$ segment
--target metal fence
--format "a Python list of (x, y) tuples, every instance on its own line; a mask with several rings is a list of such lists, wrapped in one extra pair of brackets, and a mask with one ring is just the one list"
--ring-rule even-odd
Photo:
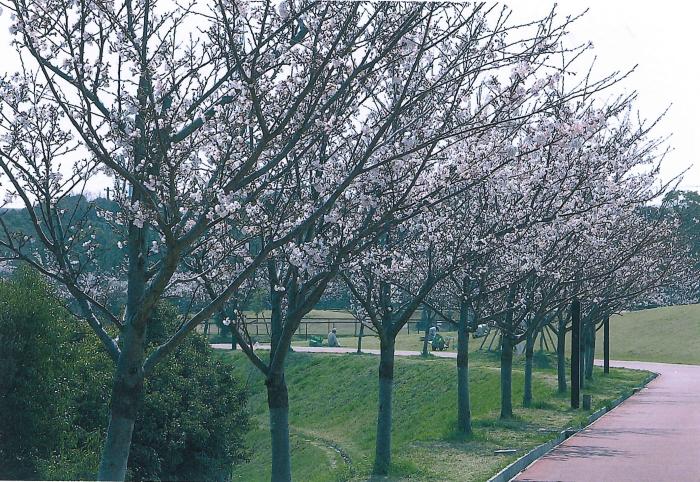
[[(294, 335), (298, 338), (308, 339), (312, 336), (321, 336), (325, 338), (331, 330), (335, 328), (337, 333), (341, 337), (358, 336), (361, 328), (361, 322), (357, 319), (345, 317), (340, 318), (324, 317), (306, 317), (302, 321)], [(265, 318), (254, 319), (247, 318), (246, 325), (249, 335), (260, 341), (270, 340), (270, 320)], [(207, 333), (211, 336), (215, 336), (220, 335), (220, 328), (214, 321), (207, 321), (196, 329), (201, 333)], [(411, 320), (406, 325), (403, 331), (408, 334), (417, 333), (417, 324), (419, 320)], [(362, 336), (373, 336), (375, 333), (373, 326), (366, 324)]]

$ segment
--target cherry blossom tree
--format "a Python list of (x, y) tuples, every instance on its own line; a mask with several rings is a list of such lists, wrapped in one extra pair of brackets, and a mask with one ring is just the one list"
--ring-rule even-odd
[(611, 315), (633, 306), (638, 300), (642, 300), (665, 288), (677, 286), (689, 278), (692, 271), (692, 261), (679, 236), (677, 220), (644, 212), (639, 208), (632, 212), (621, 212), (620, 217), (614, 226), (607, 226), (600, 230), (595, 245), (587, 247), (583, 271), (585, 280), (581, 287), (583, 304), (582, 317), (583, 339), (583, 368), (586, 380), (591, 380), (595, 349), (595, 333)]
[[(215, 314), (227, 322), (247, 358), (265, 377), (270, 415), (273, 481), (291, 480), (287, 387), (284, 368), (293, 334), (333, 280), (341, 277), (380, 337), (379, 396), (375, 474), (387, 474), (391, 459), (391, 416), (395, 336), (439, 282), (451, 283), (460, 301), (460, 413), (468, 414), (467, 344), (470, 310), (498, 323), (503, 333), (503, 416), (509, 416), (512, 345), (520, 337), (534, 334), (562, 297), (584, 289), (586, 280), (559, 273), (574, 266), (576, 237), (649, 199), (651, 173), (636, 171), (654, 157), (657, 142), (645, 142), (646, 127), (635, 128), (625, 115), (628, 97), (599, 108), (590, 99), (622, 78), (616, 74), (593, 82), (588, 75), (572, 84), (564, 76), (586, 47), (567, 48), (562, 39), (573, 19), (553, 15), (523, 24), (512, 23), (507, 8), (474, 4), (327, 2), (247, 2), (243, 0), (163, 5), (152, 0), (111, 2), (52, 0), (0, 0), (13, 16), (14, 45), (23, 62), (21, 71), (0, 81), (0, 167), (7, 200), (23, 204), (35, 232), (19, 234), (0, 221), (0, 243), (10, 259), (27, 263), (60, 285), (72, 300), (71, 308), (92, 328), (115, 363), (110, 418), (98, 478), (123, 481), (143, 382), (192, 330)], [(186, 312), (178, 327), (162, 345), (146, 353), (144, 339), (157, 304), (166, 296), (198, 298), (196, 313)], [(240, 308), (261, 283), (267, 284), (272, 309), (270, 358), (258, 356)], [(96, 210), (113, 226), (114, 242), (127, 255), (124, 267), (114, 274), (94, 270), (96, 256), (107, 247), (97, 242), (89, 211)], [(115, 209), (66, 209), (66, 197), (85, 191), (100, 177), (113, 183)], [(617, 268), (605, 295), (598, 293), (598, 313), (608, 312), (630, 272)], [(116, 306), (108, 290), (123, 286), (126, 300)]]
[[(493, 24), (486, 23), (484, 6), (396, 5), (363, 7), (363, 33), (376, 48), (367, 50), (387, 53), (375, 66), (384, 74), (369, 74), (352, 101), (342, 105), (315, 145), (294, 153), (291, 170), (280, 172), (243, 223), (250, 223), (242, 233), (253, 236), (263, 247), (293, 226), (299, 227), (285, 244), (269, 248), (265, 269), (273, 311), (271, 356), (267, 362), (256, 356), (243, 324), (233, 326), (248, 358), (266, 377), (273, 444), (273, 477), (283, 481), (291, 476), (287, 422), (288, 406), (284, 364), (292, 335), (341, 267), (349, 272), (358, 267), (357, 259), (384, 258), (386, 248), (400, 238), (418, 236), (427, 213), (444, 197), (485, 177), (509, 157), (502, 150), (513, 150), (507, 141), (534, 112), (545, 110), (564, 100), (541, 95), (560, 78), (558, 73), (549, 71), (534, 78), (550, 53), (563, 51), (555, 39), (564, 33), (565, 25), (554, 25), (551, 16), (540, 22), (511, 26), (506, 23), (507, 15), (495, 10)], [(389, 466), (386, 417), (380, 416), (381, 433), (375, 472), (384, 473)], [(520, 30), (533, 32), (524, 42), (507, 38), (507, 34)], [(468, 137), (475, 140), (461, 153), (452, 147), (457, 140)], [(379, 22), (389, 22), (381, 25), (410, 25), (399, 31), (376, 30)], [(585, 88), (572, 89), (568, 98), (584, 95)], [(611, 81), (607, 79), (591, 85), (591, 92)], [(315, 213), (303, 223), (299, 224), (300, 213)], [(420, 292), (427, 292), (434, 282), (432, 278)], [(505, 67), (509, 67), (505, 79), (499, 79)], [(222, 295), (228, 292), (224, 284), (218, 287)], [(381, 265), (367, 260), (374, 270)]]
[[(392, 217), (376, 211), (371, 193), (378, 190), (370, 172), (380, 167), (399, 172), (410, 157), (414, 167), (405, 169), (404, 185), (411, 187), (449, 137), (480, 127), (481, 112), (471, 112), (466, 121), (456, 117), (464, 88), (504, 62), (512, 62), (508, 44), (470, 53), (472, 32), (485, 45), (495, 40), (495, 33), (486, 29), (480, 7), (454, 7), (449, 14), (439, 5), (285, 3), (281, 5), (219, 2), (168, 6), (127, 1), (121, 3), (3, 2), (12, 13), (16, 48), (26, 61), (24, 71), (2, 82), (3, 113), (0, 157), (8, 188), (23, 203), (34, 224), (34, 237), (6, 232), (5, 245), (15, 258), (30, 264), (65, 287), (116, 363), (110, 422), (99, 471), (100, 479), (123, 479), (143, 381), (192, 329), (224, 307), (262, 267), (267, 267), (275, 296), (296, 297), (274, 339), (279, 341), (267, 368), (274, 420), (286, 418), (286, 391), (282, 368), (294, 326), (319, 297), (339, 262)], [(115, 225), (115, 238), (127, 254), (125, 304), (113, 313), (105, 304), (85, 268), (91, 264), (92, 227), (60, 207), (60, 199), (84, 187), (100, 173), (113, 178), (117, 212), (104, 213)], [(143, 339), (158, 300), (192, 282), (192, 266), (182, 262), (209, 247), (214, 232), (226, 237), (226, 281), (201, 310), (186, 319), (164, 344), (145, 354)], [(365, 218), (368, 227), (334, 251), (335, 258), (316, 272), (306, 266), (331, 251), (320, 239), (337, 237), (358, 225), (339, 226), (336, 217), (353, 208), (357, 219)], [(273, 423), (276, 454), (273, 478), (290, 479), (286, 424)], [(206, 267), (224, 266), (222, 250), (212, 249)], [(43, 243), (52, 259), (39, 259), (31, 243)], [(282, 260), (289, 265), (284, 272), (274, 268)], [(300, 273), (309, 277), (296, 289)], [(402, 207), (399, 191), (394, 205)], [(363, 181), (349, 189), (357, 177)]]
[[(494, 240), (502, 239), (506, 243), (512, 243), (519, 236), (518, 232), (532, 225), (551, 223), (561, 211), (570, 209), (566, 216), (574, 216), (576, 210), (567, 204), (572, 192), (560, 189), (572, 180), (566, 166), (555, 166), (555, 161), (550, 161), (549, 167), (556, 168), (562, 175), (551, 180), (538, 169), (538, 163), (527, 161), (546, 146), (557, 143), (569, 150), (571, 143), (581, 138), (583, 128), (572, 129), (571, 125), (579, 121), (572, 117), (555, 129), (546, 114), (535, 111), (526, 116), (524, 105), (519, 105), (517, 111), (520, 118), (527, 118), (529, 122), (517, 123), (516, 131), (510, 130), (512, 123), (504, 122), (484, 136), (467, 138), (456, 145), (452, 155), (457, 158), (473, 149), (488, 153), (491, 164), (478, 157), (471, 170), (472, 177), (445, 197), (452, 202), (462, 194), (471, 202), (470, 195), (484, 189), (502, 190), (491, 202), (499, 208), (537, 205), (536, 209), (512, 210), (515, 214), (502, 226), (503, 219), (493, 211), (488, 214), (499, 221), (483, 227), (483, 221), (473, 212), (461, 213), (451, 210), (450, 203), (443, 201), (432, 210), (429, 217), (417, 216), (411, 221), (420, 221), (418, 229), (414, 224), (404, 225), (379, 237), (373, 248), (376, 254), (368, 255), (345, 274), (344, 279), (376, 329), (380, 339), (380, 401), (374, 472), (379, 474), (386, 473), (390, 460), (391, 420), (391, 393), (393, 381), (394, 339), (419, 305), (425, 304), (430, 291), (466, 259), (478, 258), (485, 246), (495, 245)], [(484, 138), (495, 139), (500, 136), (507, 140), (520, 135), (525, 141), (515, 145), (511, 142), (483, 142)], [(464, 400), (468, 408), (468, 390), (460, 390)], [(462, 326), (466, 325), (467, 309), (465, 301)], [(477, 213), (484, 208), (474, 201)], [(600, 122), (593, 122), (591, 128), (600, 128)], [(484, 146), (500, 146), (498, 150)], [(461, 220), (463, 224), (455, 225), (455, 220)], [(472, 229), (470, 222), (481, 229)], [(575, 90), (573, 96), (583, 91)], [(604, 83), (594, 86), (600, 89)], [(557, 102), (567, 96), (559, 96)], [(571, 164), (572, 160), (561, 157)], [(391, 186), (388, 178), (385, 184)]]
[[(458, 159), (448, 166), (444, 161), (452, 139), (483, 130), (487, 120), (498, 122), (500, 117), (485, 110), (495, 108), (507, 92), (489, 88), (489, 99), (471, 111), (463, 103), (463, 98), (474, 95), (476, 85), (487, 94), (483, 78), (502, 64), (516, 61), (508, 45), (489, 46), (498, 34), (486, 28), (481, 7), (394, 4), (365, 7), (367, 38), (374, 46), (368, 52), (385, 50), (384, 57), (353, 100), (339, 109), (335, 129), (328, 129), (316, 146), (299, 152), (294, 162), (295, 170), (279, 177), (277, 186), (269, 192), (256, 214), (257, 225), (251, 229), (264, 246), (279, 231), (296, 222), (300, 212), (321, 212), (283, 246), (271, 250), (265, 265), (272, 309), (272, 346), (270, 360), (264, 362), (253, 352), (252, 343), (241, 325), (234, 328), (246, 354), (266, 376), (273, 445), (273, 479), (284, 480), (291, 478), (287, 421), (288, 405), (284, 366), (291, 338), (305, 314), (312, 308), (341, 267), (361, 255), (366, 258), (373, 245), (395, 226), (430, 208), (448, 187), (460, 183), (466, 169)], [(524, 92), (513, 102), (520, 103), (531, 94)], [(394, 32), (385, 25), (407, 25)]]
[[(453, 241), (432, 239), (431, 230), (440, 225), (440, 220), (422, 217), (409, 228), (396, 228), (380, 237), (363, 258), (347, 268), (343, 274), (343, 278), (351, 291), (363, 316), (368, 319), (376, 331), (380, 341), (379, 386), (379, 400), (374, 470), (374, 474), (387, 474), (391, 460), (392, 401), (394, 374), (395, 338), (439, 281), (449, 274), (453, 261), (442, 254), (451, 245), (460, 244), (460, 240)], [(427, 229), (412, 230), (421, 225)]]
[[(524, 340), (527, 344), (525, 406), (531, 402), (532, 351), (535, 336), (561, 306), (560, 284), (569, 285), (575, 282), (575, 274), (566, 270), (571, 259), (578, 259), (581, 253), (577, 248), (596, 226), (615, 222), (622, 216), (664, 191), (653, 186), (659, 140), (647, 138), (651, 125), (634, 126), (628, 117), (630, 96), (598, 109), (594, 103), (571, 104), (540, 120), (540, 126), (556, 126), (553, 131), (545, 127), (539, 130), (538, 136), (550, 136), (551, 141), (521, 158), (524, 163), (514, 166), (513, 172), (518, 180), (514, 194), (524, 201), (520, 207), (529, 226), (493, 258), (481, 293), (491, 293), (486, 304), (489, 317), (495, 320), (501, 332), (502, 407), (501, 416), (506, 419), (512, 416), (511, 387), (510, 379), (513, 346)], [(525, 130), (525, 144), (535, 138)]]

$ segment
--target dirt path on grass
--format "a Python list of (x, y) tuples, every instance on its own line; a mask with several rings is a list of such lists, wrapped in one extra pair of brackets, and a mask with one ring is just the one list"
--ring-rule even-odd
[(638, 393), (585, 429), (568, 439), (530, 466), (513, 480), (520, 482), (531, 481), (635, 481), (700, 481), (700, 366), (621, 361), (611, 362), (611, 366), (652, 371), (661, 375)]

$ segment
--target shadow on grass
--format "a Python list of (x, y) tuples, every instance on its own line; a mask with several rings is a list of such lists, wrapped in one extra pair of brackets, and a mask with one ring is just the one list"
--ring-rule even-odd
[(473, 430), (471, 433), (467, 434), (453, 430), (451, 431), (447, 431), (442, 438), (442, 441), (450, 443), (459, 444), (467, 444), (477, 442), (485, 442), (486, 438), (482, 432)]
[(370, 475), (367, 480), (371, 482), (389, 482), (405, 480), (409, 478), (412, 480), (434, 480), (437, 475), (435, 472), (422, 468), (412, 460), (407, 458), (394, 456), (394, 459), (390, 465), (389, 470), (389, 474), (385, 476), (375, 475)]
[(492, 429), (504, 429), (518, 431), (536, 430), (537, 426), (529, 422), (525, 421), (517, 415), (514, 414), (512, 418), (507, 419), (495, 418), (487, 418), (474, 421), (473, 425), (475, 428)]

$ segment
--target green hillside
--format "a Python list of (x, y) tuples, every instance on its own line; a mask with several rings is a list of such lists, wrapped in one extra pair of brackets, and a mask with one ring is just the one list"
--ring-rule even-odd
[[(587, 412), (568, 409), (568, 394), (556, 394), (556, 374), (551, 357), (538, 356), (534, 379), (535, 404), (529, 410), (521, 407), (523, 376), (522, 359), (516, 362), (513, 377), (515, 419), (507, 422), (499, 421), (499, 380), (498, 359), (495, 354), (473, 353), (471, 363), (472, 405), (475, 435), (465, 440), (453, 434), (456, 412), (455, 360), (410, 358), (401, 357), (396, 360), (392, 476), (388, 480), (483, 481), (535, 446), (552, 438), (554, 432), (581, 422)], [(309, 482), (349, 480), (353, 481), (368, 480), (373, 456), (377, 403), (377, 356), (314, 354), (291, 353), (288, 361), (286, 378), (289, 385), (293, 480)], [(270, 438), (268, 430), (268, 413), (263, 380), (239, 352), (220, 352), (221, 357), (230, 361), (238, 376), (248, 381), (251, 393), (249, 406), (256, 426), (247, 437), (252, 459), (234, 471), (233, 480), (250, 482), (270, 480)], [(646, 372), (614, 369), (605, 377), (597, 367), (594, 381), (587, 390), (593, 397), (594, 410), (645, 380)], [(494, 455), (494, 449), (517, 448), (516, 456)]]
[[(630, 312), (611, 318), (611, 358), (619, 360), (632, 360), (689, 364), (700, 364), (700, 304), (694, 304), (659, 308)], [(602, 359), (603, 349), (602, 329), (598, 333), (596, 345), (597, 357)]]

